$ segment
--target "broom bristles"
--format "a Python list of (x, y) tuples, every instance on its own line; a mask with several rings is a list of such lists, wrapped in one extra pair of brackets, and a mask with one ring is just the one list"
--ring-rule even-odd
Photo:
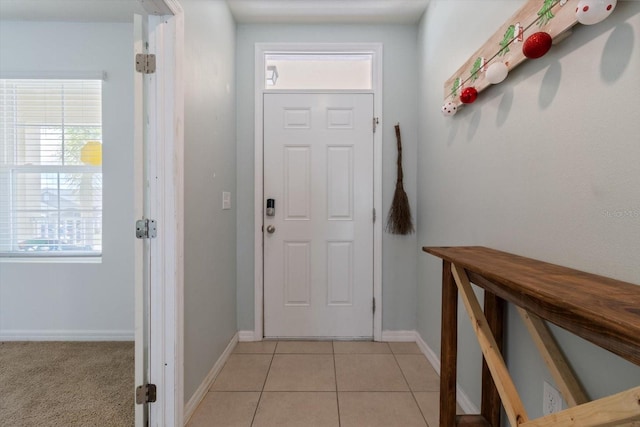
[(400, 127), (398, 122), (395, 127), (398, 153), (397, 162), (397, 176), (396, 187), (390, 210), (389, 211), (387, 221), (387, 231), (393, 234), (397, 234), (404, 235), (413, 233), (414, 231), (409, 203), (407, 195), (403, 187), (402, 151)]
[(412, 221), (411, 211), (409, 205), (408, 197), (401, 182), (397, 182), (396, 188), (387, 220), (387, 231), (393, 234), (407, 235), (413, 233), (414, 229)]

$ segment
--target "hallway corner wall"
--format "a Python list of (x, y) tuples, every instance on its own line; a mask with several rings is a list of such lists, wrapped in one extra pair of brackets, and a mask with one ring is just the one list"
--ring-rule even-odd
[[(235, 54), (236, 24), (225, 2), (193, 0), (180, 0), (185, 16), (185, 48), (184, 67), (185, 89), (185, 279), (184, 397), (186, 403), (202, 383), (237, 331), (236, 312), (236, 203)], [(231, 192), (232, 203), (231, 210), (222, 210), (222, 192)]]

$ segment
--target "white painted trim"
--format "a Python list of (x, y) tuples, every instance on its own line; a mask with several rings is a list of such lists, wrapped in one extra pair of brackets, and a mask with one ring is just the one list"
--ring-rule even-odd
[(374, 85), (374, 116), (379, 119), (374, 137), (374, 207), (377, 218), (374, 224), (374, 255), (373, 268), (374, 290), (373, 292), (376, 303), (376, 309), (374, 313), (374, 325), (373, 329), (375, 341), (382, 341), (382, 314), (383, 310), (382, 283), (382, 235), (383, 229), (382, 190), (383, 140), (382, 136), (384, 132), (383, 119), (383, 43), (376, 43), (373, 47), (374, 51), (372, 84)]
[(64, 256), (60, 257), (58, 256), (40, 257), (36, 256), (30, 257), (26, 257), (22, 256), (18, 257), (4, 255), (0, 259), (0, 264), (6, 263), (25, 264), (102, 264), (102, 256), (82, 256), (74, 257)]
[[(144, 163), (145, 159), (143, 137), (144, 139), (144, 82), (142, 74), (136, 72), (132, 69), (134, 84), (134, 181), (134, 216), (132, 220), (143, 217), (144, 181)], [(143, 267), (144, 261), (142, 241), (136, 241), (134, 247), (134, 313), (135, 340), (134, 373), (134, 387), (142, 384), (145, 380), (145, 339), (144, 326), (145, 322), (144, 303), (144, 276)], [(136, 14), (134, 18), (134, 54), (144, 53), (144, 34), (147, 29), (142, 15)], [(145, 423), (143, 405), (134, 405), (134, 419), (135, 427), (142, 427)]]
[(164, 100), (165, 95), (163, 83), (166, 76), (163, 64), (165, 57), (163, 30), (161, 17), (149, 14), (147, 26), (148, 30), (147, 39), (148, 53), (156, 54), (157, 68), (155, 73), (143, 76), (145, 85), (145, 121), (146, 127), (145, 144), (145, 187), (148, 204), (144, 213), (145, 217), (156, 220), (158, 227), (158, 234), (156, 238), (144, 241), (145, 249), (149, 251), (149, 258), (144, 260), (149, 276), (149, 287), (145, 289), (149, 303), (148, 355), (147, 381), (156, 385), (158, 392), (158, 399), (154, 405), (149, 405), (149, 425), (164, 425), (165, 404), (174, 396), (165, 394), (166, 380), (162, 366), (166, 359), (164, 344), (165, 331), (165, 308), (163, 303), (173, 295), (165, 295), (165, 288), (168, 284), (164, 275), (165, 265), (164, 248), (171, 243), (165, 216), (165, 203), (171, 203), (170, 199), (165, 201), (165, 172), (163, 165), (165, 154), (165, 133), (162, 125), (165, 111)]
[(420, 334), (416, 331), (416, 343), (420, 349), (427, 359), (431, 364), (438, 375), (440, 374), (440, 360), (438, 356), (428, 345), (422, 338)]
[(0, 78), (5, 79), (61, 79), (59, 80), (70, 79), (97, 80), (107, 81), (107, 75), (105, 71), (91, 70), (79, 71), (75, 70), (71, 71), (71, 70), (66, 71), (62, 70), (54, 71), (50, 70), (24, 71), (5, 70), (0, 72)]
[(133, 330), (0, 330), (0, 341), (134, 341), (135, 335)]
[(150, 358), (151, 367), (150, 380), (158, 386), (158, 403), (150, 406), (150, 426), (178, 426), (182, 424), (184, 407), (184, 365), (183, 361), (184, 299), (184, 215), (183, 211), (184, 157), (183, 153), (184, 91), (182, 76), (184, 16), (179, 3), (173, 0), (164, 0), (172, 15), (150, 17), (150, 45), (155, 51), (157, 58), (157, 72), (150, 76), (149, 110), (150, 133), (155, 135), (154, 151), (149, 154), (149, 166), (150, 200), (152, 217), (158, 221), (158, 236), (152, 246), (152, 276), (156, 278), (152, 288), (159, 290), (151, 294), (152, 321)]
[(298, 89), (269, 89), (264, 91), (264, 93), (273, 94), (296, 94), (300, 93), (309, 94), (325, 94), (329, 92), (332, 94), (373, 94), (373, 89), (366, 90), (334, 89), (329, 90), (315, 89), (306, 89), (302, 90)]
[[(440, 369), (441, 365), (440, 360), (436, 353), (432, 350), (417, 331), (415, 333), (415, 339), (416, 343), (422, 352), (431, 364), (439, 376), (440, 374)], [(479, 409), (474, 404), (458, 383), (456, 385), (456, 399), (458, 404), (466, 414), (476, 414), (480, 413)]]
[(255, 334), (256, 333), (252, 330), (243, 330), (238, 332), (238, 338), (239, 342), (251, 342), (256, 341)]
[(264, 336), (263, 318), (264, 314), (264, 299), (263, 295), (264, 283), (263, 273), (264, 257), (263, 249), (264, 245), (263, 238), (264, 197), (263, 180), (264, 176), (263, 157), (263, 88), (263, 77), (265, 49), (260, 44), (256, 44), (255, 49), (254, 94), (254, 164), (254, 339), (259, 342)]
[(171, 426), (180, 426), (184, 416), (184, 290), (184, 143), (184, 80), (183, 75), (184, 53), (184, 12), (178, 0), (164, 0), (173, 14), (173, 18), (168, 22), (173, 25), (172, 31), (174, 47), (173, 56), (174, 65), (173, 74), (173, 151), (173, 187), (174, 213), (175, 253), (172, 261), (175, 268), (174, 275), (175, 285), (173, 292), (175, 296), (174, 303), (167, 325), (173, 324), (172, 332), (174, 341), (165, 344), (167, 351), (174, 351), (174, 364), (173, 368), (174, 386), (173, 394), (174, 398), (172, 405), (174, 409)]
[(264, 55), (269, 52), (276, 53), (314, 52), (333, 53), (371, 53), (373, 57), (373, 76), (372, 80), (374, 99), (374, 116), (381, 119), (374, 136), (374, 205), (378, 218), (374, 224), (373, 295), (376, 301), (376, 310), (373, 317), (373, 337), (375, 341), (382, 341), (382, 225), (382, 171), (383, 99), (383, 43), (255, 43), (255, 72), (254, 86), (255, 90), (254, 143), (254, 340), (259, 341), (263, 339), (264, 323), (263, 288), (264, 284), (263, 269), (263, 210), (264, 206), (263, 183), (263, 110), (264, 76)]
[(149, 408), (149, 424), (156, 426), (175, 425), (176, 404), (175, 399), (176, 363), (176, 344), (177, 334), (175, 313), (176, 293), (176, 251), (177, 241), (175, 172), (175, 153), (174, 81), (175, 55), (173, 17), (149, 16), (149, 48), (151, 53), (155, 53), (157, 58), (155, 74), (146, 76), (148, 83), (148, 106), (147, 117), (149, 125), (149, 147), (147, 152), (149, 204), (149, 216), (157, 221), (159, 230), (157, 238), (150, 241), (152, 263), (151, 268), (152, 288), (157, 291), (151, 293), (151, 331), (149, 381), (158, 386), (158, 401)]
[(172, 6), (170, 0), (139, 0), (139, 2), (145, 10), (149, 15), (170, 15), (175, 13), (175, 10)]
[(236, 333), (232, 338), (224, 351), (215, 363), (203, 381), (186, 404), (185, 403), (183, 425), (186, 425), (195, 412), (198, 406), (204, 398), (227, 360), (232, 353), (238, 341), (239, 333)]
[(412, 330), (402, 330), (396, 331), (386, 330), (382, 332), (382, 341), (387, 342), (416, 342), (416, 332)]

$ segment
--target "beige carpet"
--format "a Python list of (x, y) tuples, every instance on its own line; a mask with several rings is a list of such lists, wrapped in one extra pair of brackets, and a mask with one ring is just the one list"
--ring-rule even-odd
[(134, 347), (132, 342), (0, 342), (0, 426), (23, 427), (54, 427), (107, 426), (128, 427), (134, 425)]

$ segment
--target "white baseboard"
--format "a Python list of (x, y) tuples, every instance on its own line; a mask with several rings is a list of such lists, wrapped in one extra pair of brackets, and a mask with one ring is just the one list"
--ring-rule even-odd
[(134, 341), (134, 330), (0, 330), (0, 341)]
[[(428, 345), (417, 331), (415, 333), (415, 339), (416, 343), (429, 362), (430, 362), (436, 372), (440, 375), (441, 364), (438, 356)], [(456, 399), (458, 404), (466, 414), (476, 414), (480, 413), (479, 409), (474, 405), (459, 384), (456, 384)]]
[(259, 341), (259, 339), (257, 339), (253, 330), (242, 330), (238, 332), (238, 341), (241, 342), (248, 342)]
[(232, 338), (224, 351), (215, 363), (203, 381), (184, 407), (184, 425), (186, 425), (196, 410), (201, 401), (203, 400), (218, 374), (226, 362), (238, 342), (239, 333), (236, 333)]
[(416, 331), (410, 330), (409, 331), (405, 330), (394, 331), (390, 330), (383, 330), (382, 333), (382, 338), (381, 336), (383, 342), (416, 342)]
[(428, 345), (422, 338), (420, 334), (417, 331), (415, 334), (416, 343), (429, 362), (430, 362), (437, 374), (440, 375), (440, 361), (438, 356)]

